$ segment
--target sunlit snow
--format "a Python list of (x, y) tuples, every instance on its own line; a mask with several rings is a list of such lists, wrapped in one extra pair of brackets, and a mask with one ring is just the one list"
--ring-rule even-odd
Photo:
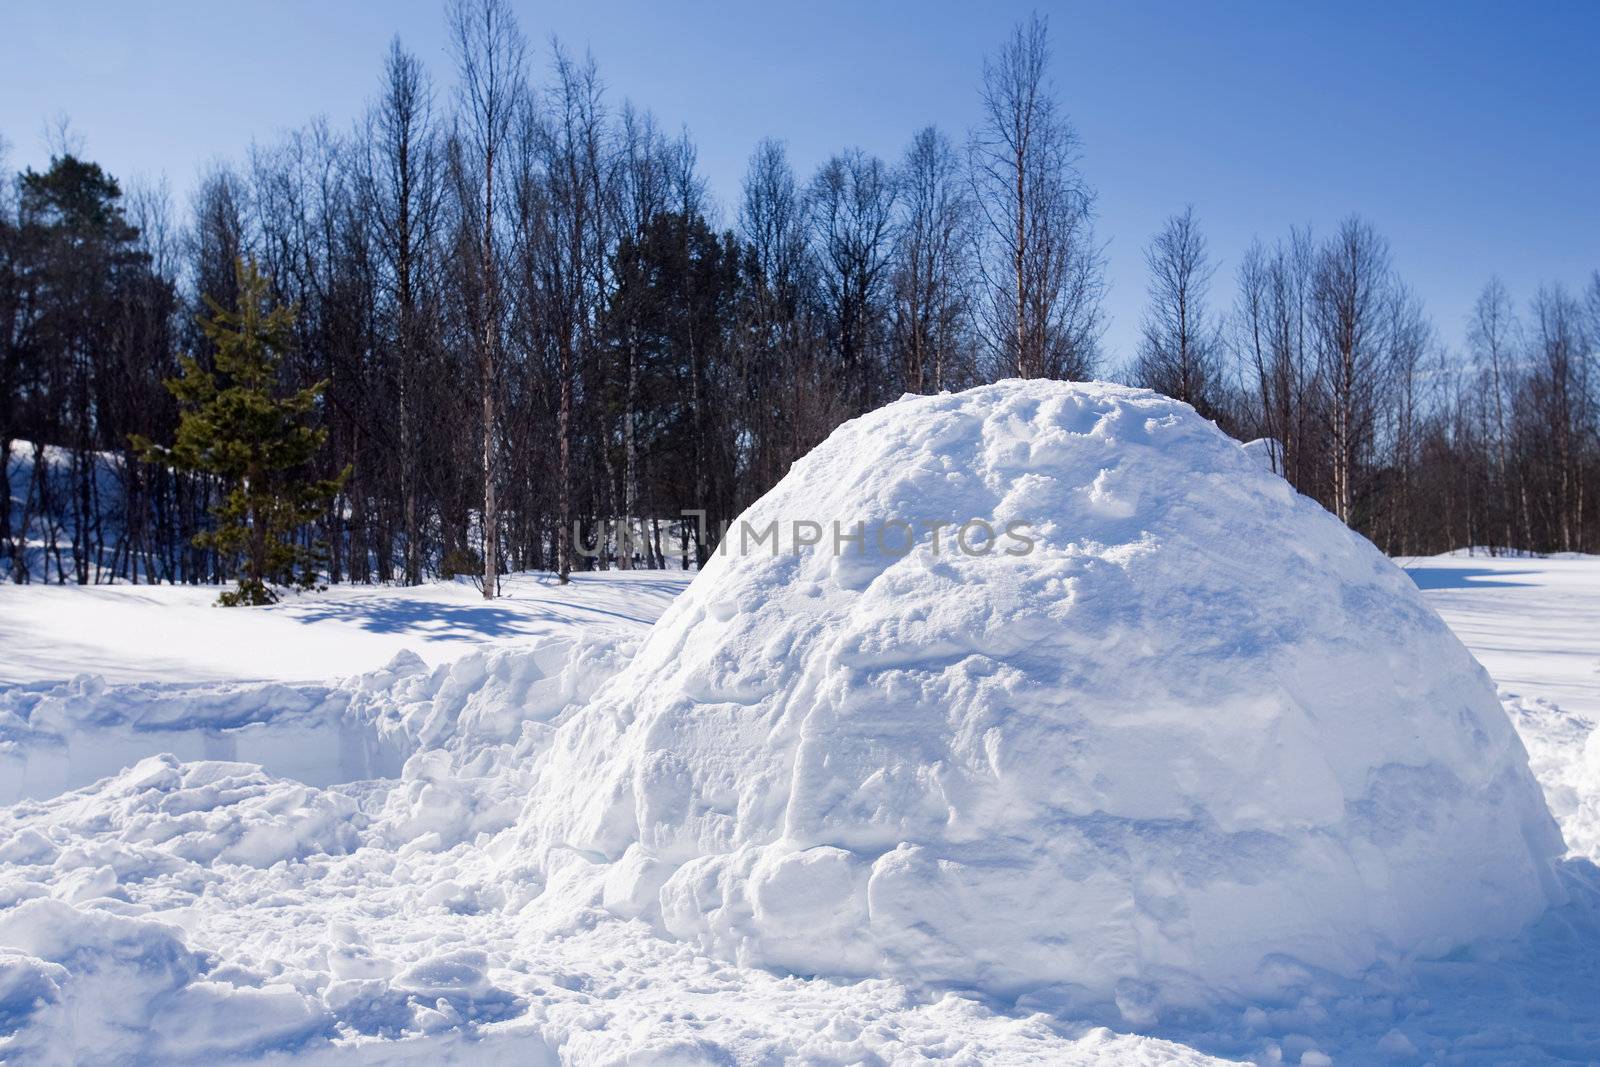
[(0, 589), (0, 811), (0, 1059), (29, 1064), (294, 1062), (992, 1064), (1586, 1062), (1600, 1045), (1600, 560), (1446, 557), (1388, 562), (1201, 420), (1152, 395), (1106, 387), (1000, 388), (902, 403), (840, 429), (749, 515), (874, 522), (907, 511), (1030, 522), (1039, 542), (1029, 555), (762, 553), (717, 558), (693, 584), (662, 574), (583, 575), (568, 588), (521, 576), (490, 606), (466, 584), (308, 594), (263, 611), (204, 608), (202, 589)]

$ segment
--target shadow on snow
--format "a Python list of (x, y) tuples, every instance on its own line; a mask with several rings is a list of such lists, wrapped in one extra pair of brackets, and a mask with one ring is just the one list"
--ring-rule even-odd
[(1537, 573), (1533, 571), (1506, 571), (1477, 567), (1450, 567), (1407, 568), (1406, 573), (1421, 590), (1442, 590), (1493, 587), (1532, 587), (1534, 583), (1521, 581), (1506, 581), (1507, 577)]

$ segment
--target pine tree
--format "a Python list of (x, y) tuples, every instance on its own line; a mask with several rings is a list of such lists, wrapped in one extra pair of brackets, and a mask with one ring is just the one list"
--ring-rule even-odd
[(182, 375), (165, 383), (182, 408), (175, 442), (169, 449), (138, 440), (145, 461), (213, 475), (224, 483), (227, 495), (211, 510), (217, 525), (197, 536), (194, 542), (238, 563), (237, 586), (218, 597), (223, 606), (276, 603), (278, 585), (310, 586), (315, 580), (318, 554), (295, 542), (295, 532), (324, 513), (350, 473), (348, 466), (336, 479), (310, 479), (305, 472), (328, 435), (308, 422), (328, 382), (285, 393), (279, 382), (279, 363), (292, 342), (295, 309), (272, 303), (269, 283), (252, 262), (237, 262), (237, 307), (230, 311), (207, 297), (213, 315), (199, 325), (215, 348), (214, 370), (205, 368), (192, 355), (181, 358)]

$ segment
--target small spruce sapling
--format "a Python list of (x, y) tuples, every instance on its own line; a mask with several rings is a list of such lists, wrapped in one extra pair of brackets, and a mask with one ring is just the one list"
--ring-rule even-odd
[(195, 543), (237, 563), (236, 587), (218, 597), (223, 606), (262, 605), (277, 602), (276, 586), (310, 587), (315, 582), (322, 547), (297, 544), (295, 532), (325, 512), (350, 474), (349, 466), (331, 480), (309, 477), (308, 468), (328, 434), (309, 423), (328, 382), (285, 392), (278, 379), (281, 360), (292, 344), (295, 308), (272, 302), (269, 281), (250, 260), (236, 263), (238, 294), (236, 309), (229, 310), (207, 297), (212, 314), (199, 324), (216, 349), (211, 370), (191, 356), (181, 357), (181, 376), (164, 382), (181, 407), (174, 445), (164, 448), (139, 437), (133, 440), (144, 461), (209, 474), (222, 481), (226, 494), (212, 509), (216, 526), (195, 536)]

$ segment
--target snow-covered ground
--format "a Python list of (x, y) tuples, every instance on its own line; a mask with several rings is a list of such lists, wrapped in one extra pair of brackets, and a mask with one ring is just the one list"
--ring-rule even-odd
[[(1332, 981), (1295, 1003), (1265, 1003), (1140, 1033), (1121, 1021), (1058, 1017), (1048, 1003), (1000, 1004), (878, 980), (853, 983), (790, 977), (720, 961), (598, 912), (558, 929), (522, 921), (499, 906), (502, 890), (437, 841), (386, 847), (375, 830), (469, 801), (471, 790), (413, 777), (393, 799), (372, 783), (313, 789), (232, 764), (182, 767), (153, 758), (87, 791), (0, 811), (0, 1063), (150, 1062), (445, 1063), (1091, 1063), (1325, 1062), (1594, 1063), (1600, 1052), (1600, 879), (1585, 861), (1568, 861), (1574, 901), (1519, 940), (1459, 951), (1391, 990)], [(1581, 805), (1600, 802), (1600, 745), (1586, 745), (1600, 700), (1600, 559), (1524, 560), (1442, 557), (1404, 561), (1428, 598), (1506, 689), (1510, 706), (1541, 709), (1517, 718), (1548, 791), (1570, 790), (1572, 802), (1551, 798), (1574, 849), (1600, 860), (1592, 824), (1571, 822)], [(279, 609), (228, 612), (199, 606), (190, 591), (115, 589), (128, 616), (124, 633), (91, 618), (96, 597), (68, 588), (0, 589), (8, 631), (0, 662), (14, 674), (20, 647), (29, 679), (50, 673), (45, 642), (13, 643), (30, 607), (64, 634), (76, 633), (109, 677), (153, 681), (182, 675), (152, 664), (146, 635), (181, 628), (196, 645), (185, 656), (232, 676), (271, 674), (269, 659), (249, 660), (230, 647), (238, 635), (263, 648), (298, 626), (328, 642), (380, 635), (379, 658), (429, 631), (394, 629), (391, 620), (419, 602), (479, 607), (457, 587), (311, 594)], [(511, 586), (533, 627), (562, 634), (656, 614), (680, 578), (616, 574), (583, 577), (563, 593), (532, 577)], [(454, 627), (450, 649), (515, 641), (499, 624)], [(150, 755), (171, 747), (157, 734), (144, 739)]]
[(86, 672), (113, 682), (245, 680), (325, 681), (378, 668), (406, 649), (433, 666), (479, 648), (516, 645), (536, 636), (587, 626), (649, 627), (688, 581), (681, 571), (641, 571), (574, 575), (566, 588), (547, 575), (509, 575), (503, 582), (502, 596), (488, 603), (469, 581), (437, 582), (414, 588), (340, 585), (319, 593), (287, 594), (279, 604), (246, 612), (216, 610), (217, 588), (162, 585), (29, 585), (0, 587), (0, 683), (61, 680)]
[(1600, 864), (1600, 689), (1600, 557), (1512, 558), (1457, 553), (1433, 558), (1401, 561), (1435, 608), (1497, 682), (1502, 699), (1525, 744), (1552, 811), (1561, 824), (1570, 851)]
[[(466, 586), (328, 591), (264, 610), (207, 608), (211, 590), (0, 588), (0, 792), (0, 1062), (34, 1064), (428, 1063), (731, 1064), (1600, 1063), (1600, 559), (1404, 561), (1421, 590), (1184, 407), (1116, 387), (1011, 385), (904, 405), (840, 432), (750, 513), (783, 512), (784, 494), (820, 511), (949, 505), (999, 520), (1036, 505), (1040, 552), (1026, 556), (720, 558), (688, 588), (679, 575), (586, 575), (564, 589), (528, 575), (492, 606)], [(1432, 613), (1430, 602), (1488, 668), (1501, 696)]]
[(1400, 560), (1433, 605), (1504, 690), (1557, 703), (1566, 711), (1600, 722), (1600, 557), (1507, 558), (1456, 553), (1419, 560)]

